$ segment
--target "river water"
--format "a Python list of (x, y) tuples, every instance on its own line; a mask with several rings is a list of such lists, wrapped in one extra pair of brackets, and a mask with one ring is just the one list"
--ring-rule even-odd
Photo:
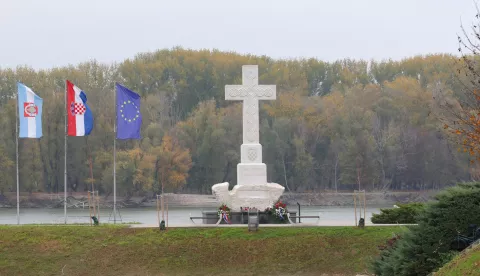
[[(320, 220), (319, 225), (330, 226), (342, 226), (355, 225), (355, 212), (353, 206), (345, 207), (315, 206), (301, 206), (301, 216), (320, 216)], [(20, 208), (20, 224), (63, 224), (65, 220), (64, 217), (64, 209)], [(195, 220), (196, 224), (190, 220), (190, 216), (202, 216), (202, 211), (215, 211), (215, 208), (174, 207), (170, 207), (168, 211), (168, 222), (170, 227), (202, 224), (202, 220)], [(136, 223), (154, 225), (158, 225), (157, 214), (156, 208), (124, 208), (119, 210), (122, 223)], [(67, 223), (89, 223), (89, 211), (87, 207), (84, 209), (67, 209)], [(17, 224), (16, 208), (0, 208), (0, 224)], [(371, 224), (370, 219), (373, 213), (379, 213), (381, 208), (390, 208), (393, 206), (381, 206), (367, 207), (366, 212), (366, 225)], [(100, 209), (100, 223), (113, 223), (113, 219), (111, 216), (111, 209)], [(310, 218), (303, 218), (302, 223), (315, 223), (319, 220)], [(297, 206), (291, 206), (287, 208), (292, 211), (298, 211)], [(359, 218), (359, 211), (357, 208), (357, 221)], [(165, 218), (167, 217), (165, 212)]]

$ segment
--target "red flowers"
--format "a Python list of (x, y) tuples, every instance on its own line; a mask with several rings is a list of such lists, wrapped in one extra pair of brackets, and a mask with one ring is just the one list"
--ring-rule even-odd
[(274, 206), (275, 206), (275, 209), (277, 209), (281, 207), (282, 208), (286, 208), (286, 204), (281, 202), (282, 201), (278, 201)]
[(219, 209), (221, 211), (230, 211), (230, 208), (228, 207), (224, 204), (220, 206)]

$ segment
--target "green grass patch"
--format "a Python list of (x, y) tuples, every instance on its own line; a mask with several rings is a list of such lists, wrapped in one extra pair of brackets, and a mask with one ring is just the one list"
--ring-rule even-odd
[(435, 276), (453, 276), (480, 275), (480, 246), (478, 246), (473, 249), (469, 251), (464, 254), (459, 254), (451, 261), (438, 271), (438, 273), (435, 273)]
[(287, 228), (261, 228), (256, 232), (250, 232), (245, 228), (171, 228), (166, 232), (161, 232), (157, 229), (128, 228), (121, 225), (104, 225), (96, 227), (74, 226), (0, 226), (0, 275), (61, 275), (63, 270), (64, 275), (290, 275), (298, 273), (302, 275), (340, 274), (353, 275), (367, 271), (371, 261), (379, 252), (376, 246), (384, 243), (394, 232), (398, 233), (404, 230), (399, 227), (367, 227), (363, 229), (348, 227)]

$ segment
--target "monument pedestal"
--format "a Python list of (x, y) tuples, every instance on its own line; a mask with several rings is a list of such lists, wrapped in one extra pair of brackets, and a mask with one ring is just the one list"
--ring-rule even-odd
[(262, 184), (258, 183), (253, 185), (235, 185), (231, 191), (228, 190), (229, 185), (228, 181), (223, 183), (212, 185), (212, 191), (216, 198), (219, 200), (221, 204), (225, 204), (232, 210), (240, 210), (241, 207), (255, 208), (258, 210), (264, 210), (269, 207), (272, 207), (284, 192), (284, 187), (275, 183), (266, 183)]
[(267, 183), (267, 171), (266, 164), (262, 163), (239, 163), (237, 166), (237, 185), (259, 185)]

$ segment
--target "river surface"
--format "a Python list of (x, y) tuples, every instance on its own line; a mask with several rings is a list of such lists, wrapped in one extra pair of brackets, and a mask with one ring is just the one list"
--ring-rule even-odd
[[(334, 226), (355, 225), (355, 212), (353, 207), (307, 206), (301, 206), (301, 216), (320, 216), (319, 225)], [(20, 208), (20, 224), (62, 224), (65, 222), (64, 213), (64, 209)], [(202, 211), (215, 211), (215, 208), (174, 207), (168, 209), (168, 222), (169, 226), (180, 226), (201, 224), (203, 220), (195, 220), (195, 224), (190, 220), (190, 216), (202, 217)], [(158, 225), (157, 212), (156, 208), (124, 208), (119, 210), (121, 218), (120, 222), (125, 223), (138, 223), (143, 224)], [(89, 211), (86, 207), (85, 209), (67, 209), (67, 223), (89, 223)], [(0, 224), (17, 224), (16, 208), (0, 208)], [(381, 208), (390, 208), (393, 206), (381, 206), (367, 207), (366, 212), (366, 225), (371, 224), (370, 219), (373, 213), (379, 213)], [(111, 209), (100, 209), (100, 223), (113, 223), (113, 217), (111, 217)], [(315, 218), (303, 218), (301, 222), (308, 223), (315, 223), (319, 221)], [(291, 206), (287, 209), (291, 211), (298, 211), (298, 206)], [(357, 208), (357, 221), (359, 218), (359, 211)], [(165, 220), (167, 220), (167, 214), (165, 211)], [(161, 211), (159, 215), (161, 218)]]

